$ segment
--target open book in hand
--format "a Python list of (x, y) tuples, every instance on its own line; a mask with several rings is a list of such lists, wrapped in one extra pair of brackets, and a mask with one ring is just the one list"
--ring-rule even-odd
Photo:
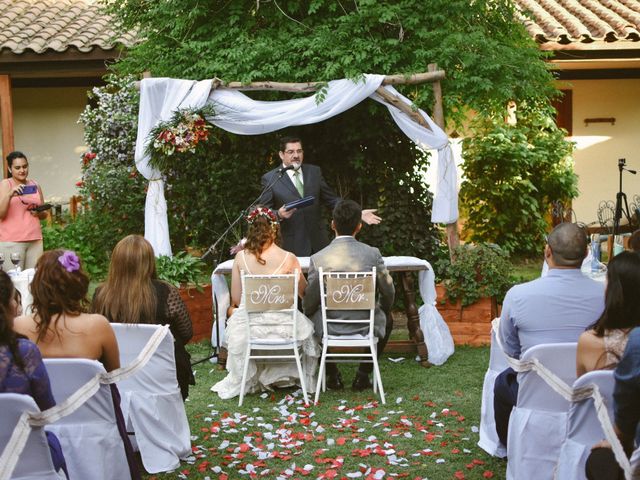
[(284, 204), (284, 207), (286, 211), (296, 208), (296, 209), (301, 208), (303, 208), (313, 204), (316, 197), (312, 196), (307, 196), (307, 197)]

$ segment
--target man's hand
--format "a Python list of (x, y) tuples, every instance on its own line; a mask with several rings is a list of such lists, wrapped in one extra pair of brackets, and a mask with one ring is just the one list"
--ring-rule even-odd
[(294, 214), (296, 210), (294, 207), (294, 209), (286, 210), (283, 205), (278, 211), (278, 215), (280, 219), (288, 219)]
[(362, 215), (361, 217), (362, 221), (369, 225), (373, 225), (378, 224), (380, 223), (382, 219), (374, 213), (378, 210), (376, 209), (365, 209), (367, 210), (362, 210)]

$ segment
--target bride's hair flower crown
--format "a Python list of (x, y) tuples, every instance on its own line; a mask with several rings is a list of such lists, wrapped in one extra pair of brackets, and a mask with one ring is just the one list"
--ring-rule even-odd
[(278, 223), (278, 219), (275, 213), (270, 209), (266, 207), (256, 207), (247, 217), (247, 221), (251, 226), (258, 217), (264, 217), (273, 225)]

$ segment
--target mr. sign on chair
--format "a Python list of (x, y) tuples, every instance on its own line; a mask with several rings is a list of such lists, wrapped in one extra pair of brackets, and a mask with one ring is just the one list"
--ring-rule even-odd
[[(382, 404), (386, 403), (377, 360), (377, 346), (378, 340), (374, 333), (375, 293), (376, 267), (370, 272), (324, 272), (320, 266), (319, 271), (323, 332), (322, 343), (323, 347), (316, 391), (315, 402), (318, 402), (321, 385), (323, 390), (326, 388), (326, 361), (345, 362), (364, 361), (373, 363), (374, 391), (379, 387)], [(335, 326), (341, 324), (362, 325), (362, 332), (357, 334), (335, 335), (330, 333), (332, 323)], [(365, 348), (368, 352), (349, 353), (328, 351), (329, 347), (341, 348)], [(349, 318), (347, 311), (368, 311), (368, 318), (358, 319)]]

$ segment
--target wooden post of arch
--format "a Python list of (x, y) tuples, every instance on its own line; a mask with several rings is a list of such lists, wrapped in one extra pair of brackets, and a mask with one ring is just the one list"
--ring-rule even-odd
[[(432, 84), (434, 95), (434, 103), (432, 112), (434, 121), (440, 128), (445, 129), (445, 125), (443, 109), (442, 94), (440, 80), (436, 80)], [(446, 237), (450, 255), (452, 259), (453, 250), (459, 245), (458, 225), (457, 220), (455, 222), (446, 225)], [(428, 71), (433, 72), (437, 71), (437, 64), (433, 63), (428, 65)]]

